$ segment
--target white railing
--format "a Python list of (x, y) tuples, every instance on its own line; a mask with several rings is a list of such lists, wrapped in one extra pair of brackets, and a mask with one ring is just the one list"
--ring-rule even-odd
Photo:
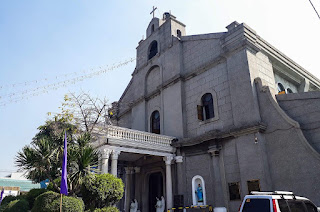
[(106, 137), (109, 138), (119, 139), (124, 140), (132, 141), (154, 145), (169, 146), (167, 147), (171, 146), (172, 141), (174, 137), (167, 136), (150, 133), (142, 131), (134, 130), (131, 129), (114, 126), (108, 125), (110, 126), (107, 126), (104, 132), (106, 133)]

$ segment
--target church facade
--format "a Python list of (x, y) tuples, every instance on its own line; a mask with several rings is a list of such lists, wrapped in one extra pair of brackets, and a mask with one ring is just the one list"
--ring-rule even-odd
[(109, 172), (123, 179), (125, 183), (125, 195), (120, 204), (121, 211), (129, 211), (131, 200), (136, 199), (138, 203), (138, 210), (145, 212), (155, 211), (156, 200), (164, 196), (167, 209), (179, 206), (201, 206), (225, 207), (230, 211), (237, 211), (243, 197), (251, 191), (272, 191), (279, 190), (292, 191), (296, 194), (307, 197), (320, 206), (320, 140), (320, 81), (315, 77), (260, 37), (255, 31), (245, 24), (234, 22), (227, 26), (227, 32), (196, 35), (186, 35), (185, 25), (179, 21), (171, 13), (165, 13), (161, 19), (153, 17), (146, 31), (146, 39), (140, 41), (137, 50), (136, 67), (132, 74), (132, 78), (119, 101), (113, 105), (115, 126), (110, 126), (100, 135), (96, 145), (101, 153), (101, 168), (104, 173)]

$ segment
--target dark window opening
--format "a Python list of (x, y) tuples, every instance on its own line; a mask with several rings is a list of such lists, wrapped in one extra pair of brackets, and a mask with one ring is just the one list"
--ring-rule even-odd
[(154, 111), (151, 116), (151, 127), (150, 125), (151, 133), (161, 134), (160, 133), (160, 115), (158, 111)]
[(231, 200), (241, 200), (240, 193), (240, 189), (239, 182), (235, 182), (237, 183), (230, 183), (228, 184), (229, 188), (230, 201)]
[(287, 93), (293, 93), (293, 91), (289, 88), (287, 88)]
[(248, 191), (250, 195), (251, 190), (252, 191), (260, 191), (260, 184), (259, 180), (250, 180), (252, 181), (247, 181)]
[(280, 83), (276, 84), (278, 85), (278, 94), (285, 94), (285, 90), (284, 86)]
[(181, 38), (181, 32), (178, 28), (177, 33), (177, 37)]
[(155, 56), (158, 52), (157, 41), (153, 41), (150, 45), (150, 46), (149, 52), (148, 59), (150, 59)]
[(153, 34), (154, 30), (154, 25), (152, 25), (151, 27), (151, 31)]
[(201, 99), (202, 106), (198, 107), (198, 118), (201, 120), (206, 120), (214, 117), (214, 112), (213, 99), (212, 94), (208, 93), (207, 93), (203, 95)]

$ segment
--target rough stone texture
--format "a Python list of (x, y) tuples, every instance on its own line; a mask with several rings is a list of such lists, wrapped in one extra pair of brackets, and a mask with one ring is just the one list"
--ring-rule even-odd
[[(188, 186), (187, 185), (186, 189), (188, 195), (185, 195), (187, 199), (185, 201), (187, 205), (192, 205), (192, 193), (196, 191), (192, 191), (192, 178), (197, 175), (198, 175), (202, 176), (205, 182), (205, 186), (206, 192), (207, 203), (212, 203), (213, 201), (213, 191), (212, 176), (211, 159), (209, 154), (208, 153), (206, 154), (196, 155), (187, 157), (185, 162), (186, 164), (186, 170), (185, 170), (187, 178), (186, 182)], [(198, 165), (201, 164), (201, 166)]]
[[(226, 66), (223, 62), (222, 64), (218, 64), (214, 67), (208, 70), (189, 80), (185, 84), (186, 106), (187, 132), (187, 137), (194, 137), (202, 134), (212, 130), (221, 130), (228, 127), (233, 124), (232, 120), (233, 120), (231, 109), (231, 98), (229, 90), (229, 83), (227, 79), (227, 73)], [(215, 113), (216, 116), (219, 116), (219, 119), (215, 121), (204, 122), (198, 121), (196, 106), (201, 104), (201, 97), (206, 93), (212, 93), (215, 92), (217, 97), (214, 101), (217, 101), (218, 109)]]
[(315, 92), (300, 93), (281, 95), (277, 95), (277, 99), (281, 108), (293, 119), (299, 123), (302, 130), (307, 139), (314, 148), (320, 153), (320, 96), (320, 92), (314, 91)]
[(146, 89), (146, 93), (148, 94), (156, 90), (159, 85), (160, 87), (161, 81), (161, 76), (160, 69), (157, 65), (156, 67), (150, 70), (147, 76), (146, 83), (147, 88)]
[[(184, 73), (189, 73), (203, 66), (208, 63), (221, 54), (220, 38), (222, 34), (209, 34), (207, 35), (201, 35), (189, 36), (185, 38), (182, 39), (183, 43), (183, 53), (184, 69)], [(207, 53), (210, 52), (210, 54)]]

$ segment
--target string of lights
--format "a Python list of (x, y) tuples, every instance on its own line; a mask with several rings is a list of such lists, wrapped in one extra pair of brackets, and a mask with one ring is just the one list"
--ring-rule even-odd
[[(108, 72), (126, 65), (136, 60), (138, 58), (131, 58), (131, 59), (118, 63), (106, 68), (100, 67), (98, 69), (91, 69), (85, 74), (81, 75), (80, 76), (78, 72), (76, 77), (74, 73), (76, 72), (65, 74), (62, 76), (75, 76), (71, 78), (53, 82), (48, 84), (50, 80), (47, 78), (40, 80), (36, 80), (15, 84), (7, 85), (7, 87), (15, 88), (24, 84), (24, 88), (28, 87), (28, 85), (37, 83), (36, 85), (43, 81), (48, 83), (34, 88), (24, 89), (19, 91), (15, 91), (7, 93), (3, 93), (0, 97), (0, 107), (12, 103), (16, 103), (23, 100), (26, 100), (35, 96), (38, 96), (42, 94), (47, 93), (51, 90), (56, 90), (62, 87), (66, 87), (72, 84), (76, 84), (77, 83), (85, 80)], [(61, 78), (61, 75), (55, 79)], [(3, 89), (6, 86), (2, 86)]]
[[(84, 70), (83, 70), (79, 72), (66, 73), (52, 77), (47, 77), (40, 79), (33, 80), (21, 82), (9, 84), (6, 84), (0, 85), (0, 91), (5, 89), (8, 88), (13, 88), (29, 86), (33, 84), (39, 84), (43, 82), (47, 82), (51, 80), (58, 80), (62, 78), (66, 78), (72, 76), (84, 74), (90, 73), (98, 68), (90, 68), (92, 69)], [(116, 66), (116, 63), (112, 65), (112, 66)], [(100, 66), (99, 68), (101, 69), (102, 67)], [(108, 67), (107, 65), (106, 68)]]

